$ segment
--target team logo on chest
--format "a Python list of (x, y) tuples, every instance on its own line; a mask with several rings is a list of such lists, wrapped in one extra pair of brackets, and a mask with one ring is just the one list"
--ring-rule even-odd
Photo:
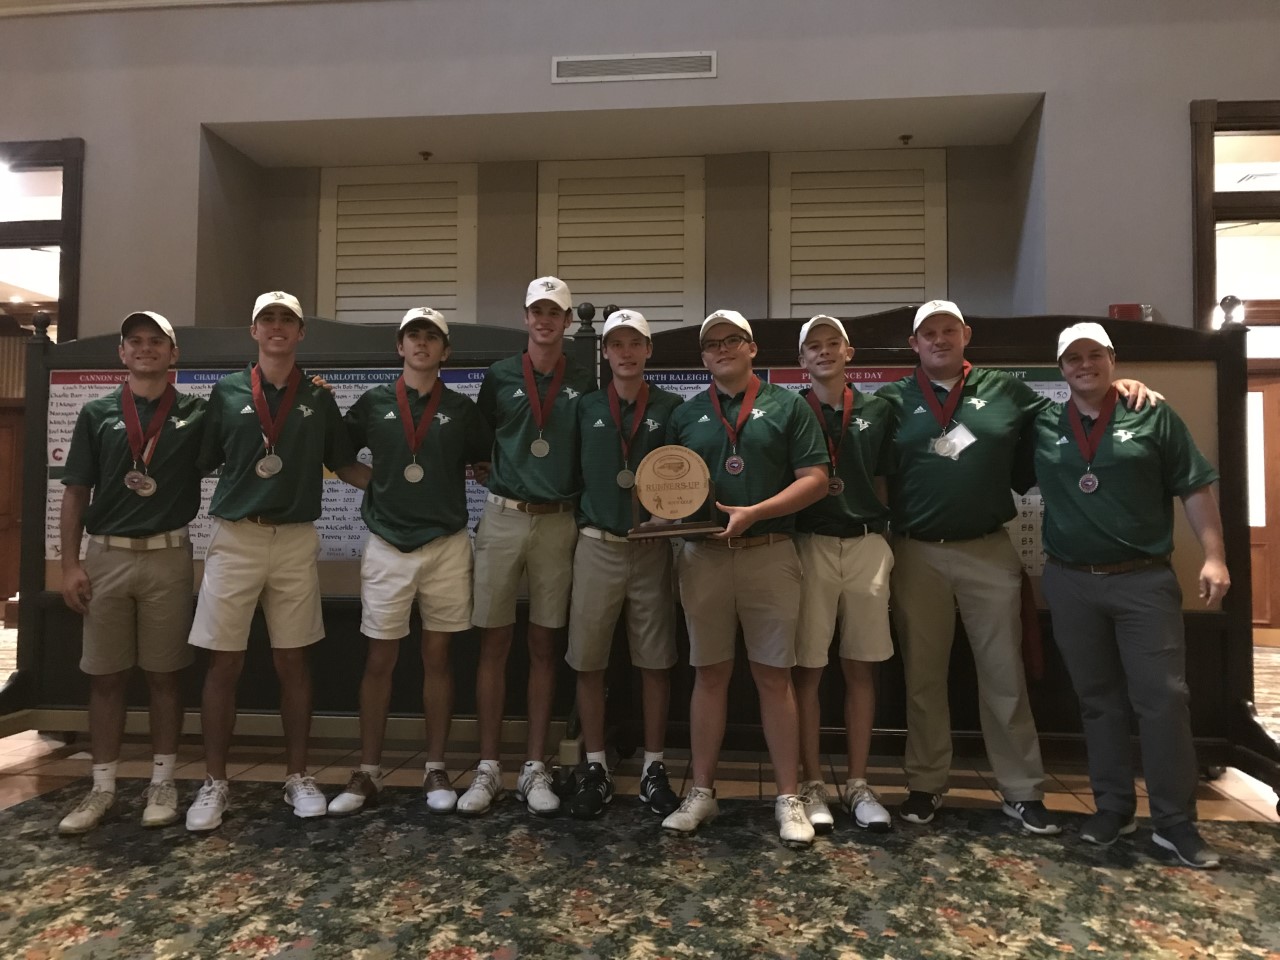
[(753, 408), (751, 412), (753, 421), (759, 419), (765, 415), (765, 411), (757, 408)]
[(856, 417), (852, 420), (860, 432), (864, 431), (872, 425), (870, 421), (867, 421), (861, 418)]
[(449, 423), (451, 420), (451, 418), (444, 414), (438, 412), (434, 418), (442, 425)]
[(980, 410), (987, 405), (987, 401), (976, 397), (970, 397), (965, 400), (966, 403), (975, 407), (975, 409)]
[(187, 425), (188, 421), (175, 417), (170, 417), (169, 420), (174, 426), (175, 430), (183, 427)]
[(565, 386), (563, 390), (564, 395), (570, 399), (574, 399), (580, 395), (573, 387)]
[(1124, 429), (1117, 429), (1113, 435), (1122, 443), (1126, 442), (1135, 436), (1134, 432)]
[(298, 404), (297, 406), (304, 418), (308, 418), (314, 413), (313, 409), (303, 404)]
[(661, 424), (651, 419), (647, 418), (644, 421), (647, 426), (650, 432), (652, 432), (659, 428)]

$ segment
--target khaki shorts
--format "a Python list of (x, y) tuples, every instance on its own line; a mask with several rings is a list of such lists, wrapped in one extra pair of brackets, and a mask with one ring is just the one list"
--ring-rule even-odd
[(801, 590), (801, 566), (793, 544), (790, 540), (734, 550), (707, 542), (686, 542), (677, 561), (679, 587), (690, 639), (690, 661), (693, 666), (707, 666), (733, 659), (738, 626), (740, 622), (749, 660), (763, 665), (790, 668), (796, 664), (795, 641)]
[(149, 672), (170, 673), (190, 665), (194, 655), (186, 641), (191, 622), (193, 573), (191, 543), (144, 552), (108, 547), (90, 539), (84, 564), (93, 592), (84, 621), (81, 671), (91, 675), (106, 675), (138, 667)]
[(796, 643), (797, 665), (815, 669), (825, 666), (837, 622), (840, 626), (839, 656), (846, 659), (870, 662), (885, 661), (893, 655), (888, 609), (890, 572), (893, 566), (893, 553), (882, 535), (873, 533), (861, 537), (841, 538), (811, 534), (798, 534), (795, 541), (803, 572), (801, 603)]
[(470, 628), (471, 600), (472, 550), (466, 529), (451, 535), (440, 537), (411, 552), (405, 553), (372, 533), (364, 551), (361, 566), (362, 634), (373, 639), (401, 639), (409, 634), (411, 609), (416, 598), (424, 630), (458, 632)]
[(632, 665), (642, 669), (668, 669), (676, 663), (675, 608), (671, 543), (665, 540), (622, 542), (605, 541), (580, 533), (574, 558), (572, 595), (566, 660), (573, 669), (583, 672), (604, 670), (608, 665), (615, 627), (624, 610)]
[(192, 645), (216, 651), (242, 651), (247, 648), (250, 626), (256, 608), (261, 601), (272, 648), (296, 648), (313, 644), (324, 637), (320, 593), (316, 563), (319, 550), (319, 538), (313, 523), (261, 525), (248, 520), (230, 521), (215, 519), (208, 549), (194, 622), (189, 641)]
[(527, 575), (530, 622), (548, 628), (562, 628), (567, 622), (574, 549), (577, 541), (577, 525), (572, 511), (540, 515), (532, 515), (487, 501), (476, 532), (473, 624), (479, 628), (503, 627), (514, 623), (522, 575)]

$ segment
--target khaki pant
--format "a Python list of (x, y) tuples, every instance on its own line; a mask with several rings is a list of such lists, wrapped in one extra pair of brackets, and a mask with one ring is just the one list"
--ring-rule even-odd
[(957, 605), (974, 655), (979, 692), (981, 726), (988, 758), (1004, 798), (1010, 801), (1042, 799), (1044, 774), (1037, 734), (1029, 705), (1021, 649), (1021, 564), (1004, 529), (975, 540), (933, 543), (894, 537), (895, 563), (892, 576), (892, 601), (906, 679), (908, 724), (905, 764), (909, 789), (938, 794), (945, 791), (952, 755), (951, 727), (948, 699), (948, 676)]

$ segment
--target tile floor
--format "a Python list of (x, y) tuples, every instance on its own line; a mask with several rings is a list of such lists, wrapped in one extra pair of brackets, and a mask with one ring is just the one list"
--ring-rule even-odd
[[(90, 766), (86, 739), (69, 745), (30, 731), (0, 739), (0, 810), (83, 779), (87, 789)], [(1228, 769), (1218, 781), (1201, 783), (1197, 794), (1201, 819), (1280, 823), (1275, 811), (1276, 796), (1269, 787), (1235, 769)], [(750, 754), (726, 754), (717, 771), (718, 797), (771, 799), (774, 794), (771, 766)], [(242, 745), (234, 748), (228, 770), (231, 780), (281, 782), (284, 776), (283, 751), (279, 746)], [(996, 807), (1000, 803), (991, 772), (961, 760), (955, 767), (946, 804), (953, 807)], [(1083, 767), (1058, 767), (1050, 770), (1045, 804), (1061, 812), (1088, 813), (1094, 809)], [(311, 771), (330, 794), (344, 784), (359, 755), (353, 746), (315, 746), (311, 752)], [(419, 751), (387, 750), (383, 762), (389, 786), (420, 786), (425, 758)], [(870, 779), (888, 806), (894, 806), (906, 796), (905, 778), (900, 768), (884, 759), (872, 767)], [(150, 776), (150, 747), (144, 742), (125, 743), (118, 776), (140, 778)], [(206, 775), (202, 747), (195, 743), (180, 746), (177, 773), (179, 781), (199, 781)], [(622, 796), (634, 796), (639, 787), (639, 757), (621, 762), (614, 772), (617, 791)], [(682, 794), (687, 786), (688, 762), (686, 751), (671, 751), (666, 759), (673, 786)], [(475, 756), (459, 753), (446, 756), (451, 777), (460, 789), (468, 784)], [(513, 790), (522, 757), (503, 757), (505, 785)], [(843, 784), (846, 778), (842, 763), (828, 766), (828, 785)], [(1144, 785), (1139, 781), (1139, 816), (1148, 816)], [(184, 791), (183, 803), (188, 802), (196, 787), (191, 782)]]

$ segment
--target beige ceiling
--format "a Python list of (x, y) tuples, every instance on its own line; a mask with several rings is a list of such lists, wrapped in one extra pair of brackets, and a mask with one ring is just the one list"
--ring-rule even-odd
[(1043, 95), (1038, 93), (858, 101), (839, 101), (562, 112), (206, 124), (210, 129), (264, 167), (343, 166), (420, 163), (420, 151), (432, 151), (432, 162), (477, 162), (590, 158), (594, 159), (901, 147), (899, 136), (912, 134), (911, 147), (1009, 144)]

